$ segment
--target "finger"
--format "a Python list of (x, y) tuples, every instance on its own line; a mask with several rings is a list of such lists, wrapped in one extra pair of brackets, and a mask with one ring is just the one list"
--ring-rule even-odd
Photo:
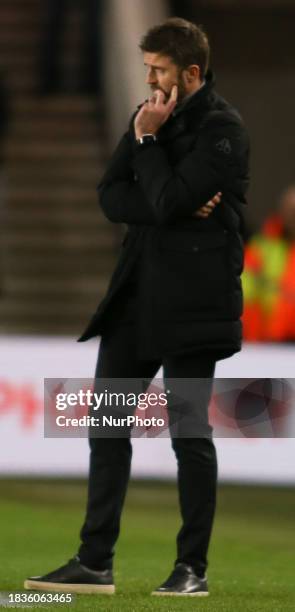
[(210, 215), (207, 213), (203, 212), (200, 210), (198, 211), (195, 213), (194, 212), (194, 216), (202, 218), (206, 218)]
[(149, 99), (149, 101), (151, 104), (152, 105), (157, 105), (164, 104), (165, 99), (165, 95), (163, 91), (159, 89), (155, 89)]
[(213, 209), (221, 200), (219, 196), (217, 195), (210, 200), (203, 206), (208, 206)]
[(172, 111), (175, 107), (177, 103), (178, 95), (178, 89), (177, 85), (174, 85), (172, 88), (169, 99), (168, 100), (166, 105), (167, 109), (168, 112), (172, 112)]
[(203, 207), (201, 208), (206, 212), (212, 213), (214, 210), (216, 205), (215, 204), (211, 206), (209, 202), (208, 204), (207, 204)]
[(141, 116), (144, 115), (149, 108), (149, 100), (147, 100), (141, 107), (139, 111), (137, 116)]
[(212, 203), (212, 205), (210, 202), (208, 203), (203, 206), (202, 206), (200, 210), (207, 212), (211, 212), (210, 213), (214, 210), (215, 206), (216, 205)]
[(154, 96), (155, 94), (155, 102), (156, 106), (163, 104), (164, 104), (165, 99), (165, 95), (163, 91), (159, 90), (156, 90)]
[(150, 97), (148, 101), (150, 103), (151, 103), (155, 104), (157, 99), (157, 96), (155, 91)]
[(169, 100), (170, 100), (176, 103), (178, 98), (178, 86), (176, 85), (175, 84), (172, 88)]
[(140, 108), (136, 116), (137, 117), (141, 116), (144, 112), (148, 104), (148, 101), (145, 101)]

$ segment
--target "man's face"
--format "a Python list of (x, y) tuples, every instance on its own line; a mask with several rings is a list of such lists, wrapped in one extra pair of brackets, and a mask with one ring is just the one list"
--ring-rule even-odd
[(152, 91), (161, 90), (165, 95), (165, 99), (168, 100), (173, 86), (178, 85), (178, 101), (180, 101), (188, 94), (183, 77), (183, 73), (176, 64), (172, 61), (170, 57), (164, 56), (157, 53), (152, 53), (144, 52), (144, 64), (147, 68), (146, 82), (150, 86)]

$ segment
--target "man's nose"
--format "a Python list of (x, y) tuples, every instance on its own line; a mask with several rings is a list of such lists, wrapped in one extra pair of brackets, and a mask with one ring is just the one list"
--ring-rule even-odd
[(150, 70), (150, 71), (147, 72), (146, 79), (146, 83), (149, 85), (154, 84), (158, 81), (157, 80), (156, 76), (154, 72)]

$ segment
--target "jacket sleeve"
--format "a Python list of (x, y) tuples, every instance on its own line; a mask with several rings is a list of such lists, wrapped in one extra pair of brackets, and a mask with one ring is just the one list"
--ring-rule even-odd
[(154, 210), (148, 202), (138, 181), (136, 181), (132, 165), (133, 153), (130, 134), (127, 131), (122, 138), (110, 161), (106, 172), (102, 178), (97, 188), (98, 192), (100, 205), (106, 217), (111, 221), (117, 223), (121, 223), (147, 225), (156, 225), (156, 216)]
[(170, 165), (165, 151), (159, 142), (152, 147), (134, 151), (134, 158), (133, 165), (141, 187), (156, 216), (158, 224), (165, 224), (190, 215), (207, 202), (219, 191), (223, 192), (233, 188), (234, 182), (247, 173), (249, 144), (247, 133), (242, 123), (229, 117), (219, 117), (207, 121), (202, 128), (194, 149), (179, 163), (174, 168)]

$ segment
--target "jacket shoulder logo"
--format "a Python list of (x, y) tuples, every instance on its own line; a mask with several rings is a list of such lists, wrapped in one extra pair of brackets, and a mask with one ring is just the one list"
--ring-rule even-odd
[(231, 144), (228, 138), (223, 138), (222, 140), (217, 143), (216, 142), (216, 146), (217, 150), (227, 155), (231, 153), (232, 149)]

